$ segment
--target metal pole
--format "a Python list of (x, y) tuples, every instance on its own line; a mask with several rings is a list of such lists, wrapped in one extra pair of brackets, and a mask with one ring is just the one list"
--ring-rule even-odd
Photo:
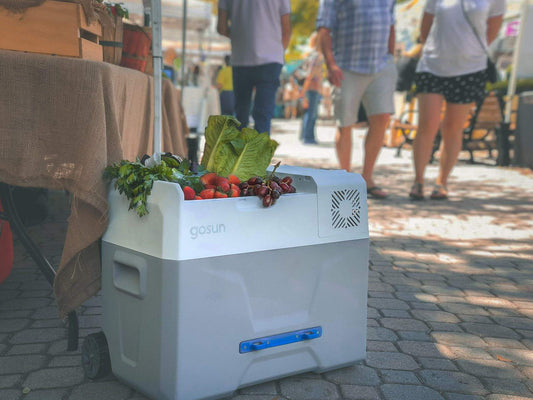
[(154, 125), (153, 132), (154, 136), (153, 143), (153, 149), (154, 153), (161, 152), (162, 150), (161, 138), (162, 134), (162, 94), (161, 90), (162, 82), (162, 39), (161, 24), (162, 20), (161, 5), (161, 0), (151, 0), (152, 7), (151, 12), (152, 40), (153, 64), (154, 75), (153, 79), (154, 91)]
[(183, 91), (185, 84), (185, 74), (186, 52), (186, 43), (187, 33), (186, 35), (187, 27), (187, 0), (183, 0), (183, 7), (182, 30), (182, 45), (181, 68), (181, 86), (180, 84), (181, 92), (181, 96), (183, 96)]

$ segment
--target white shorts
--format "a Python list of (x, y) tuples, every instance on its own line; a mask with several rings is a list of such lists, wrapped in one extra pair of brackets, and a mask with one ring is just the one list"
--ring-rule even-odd
[(395, 107), (393, 97), (396, 85), (397, 75), (397, 70), (392, 58), (383, 69), (375, 74), (364, 74), (356, 73), (351, 71), (343, 70), (344, 78), (340, 88), (335, 87), (333, 93), (334, 110), (337, 123), (340, 127), (344, 127), (352, 125), (356, 123), (359, 108), (362, 100), (367, 116), (379, 114), (394, 114)]

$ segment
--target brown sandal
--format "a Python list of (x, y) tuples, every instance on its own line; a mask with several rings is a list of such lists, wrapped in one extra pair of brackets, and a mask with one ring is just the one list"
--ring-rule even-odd
[(413, 200), (422, 200), (424, 199), (423, 188), (423, 184), (418, 183), (414, 183), (411, 188), (409, 195), (409, 197)]
[(448, 192), (447, 187), (443, 185), (437, 184), (434, 188), (430, 196), (430, 199), (435, 200), (444, 200), (448, 199)]

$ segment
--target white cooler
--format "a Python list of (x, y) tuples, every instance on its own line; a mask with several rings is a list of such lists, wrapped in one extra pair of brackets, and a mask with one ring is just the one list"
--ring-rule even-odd
[(148, 205), (149, 214), (142, 218), (128, 208), (128, 201), (113, 189), (109, 194), (110, 222), (102, 241), (103, 330), (107, 339), (113, 373), (121, 380), (154, 399), (163, 400), (213, 399), (227, 396), (239, 388), (306, 371), (321, 372), (357, 363), (365, 358), (369, 242), (365, 182), (359, 175), (343, 172), (281, 166), (275, 174), (292, 176), (298, 193), (283, 195), (271, 208), (263, 208), (258, 197), (185, 201), (179, 184), (160, 182), (155, 183)]

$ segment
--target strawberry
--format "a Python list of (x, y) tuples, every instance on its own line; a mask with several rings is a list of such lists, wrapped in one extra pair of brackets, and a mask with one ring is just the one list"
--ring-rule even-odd
[(216, 189), (217, 187), (216, 185), (212, 184), (211, 184), (204, 185), (204, 188), (207, 189)]
[(240, 195), (241, 190), (240, 190), (239, 186), (238, 186), (235, 184), (231, 184), (230, 189), (236, 192), (237, 192), (237, 196)]
[(217, 198), (227, 198), (228, 196), (227, 194), (217, 191), (216, 190), (214, 197)]
[(239, 178), (234, 175), (230, 175), (229, 174), (228, 179), (230, 183), (230, 184), (239, 185), (241, 182)]
[(203, 200), (203, 198), (197, 195), (196, 195), (194, 199), (195, 200)]
[(213, 199), (215, 194), (215, 189), (204, 189), (204, 190), (199, 193), (201, 194), (199, 194), (202, 199)]
[(240, 193), (241, 192), (233, 189), (229, 189), (231, 190), (228, 193), (228, 197), (239, 197)]
[(207, 185), (216, 185), (216, 181), (217, 175), (214, 173), (208, 173), (200, 177), (200, 181), (204, 186)]
[(230, 189), (230, 185), (228, 179), (221, 177), (217, 177), (216, 180), (216, 184), (220, 191), (224, 192), (228, 192)]
[(185, 186), (184, 188), (183, 186), (183, 191), (185, 200), (193, 200), (195, 197), (195, 191), (189, 186)]

